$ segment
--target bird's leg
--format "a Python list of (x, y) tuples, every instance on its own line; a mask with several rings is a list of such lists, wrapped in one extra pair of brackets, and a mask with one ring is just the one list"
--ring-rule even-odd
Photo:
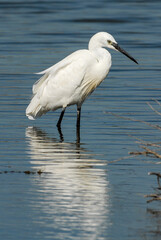
[(80, 139), (80, 123), (81, 111), (81, 107), (77, 107), (77, 122), (76, 126), (77, 130), (77, 140), (79, 143)]
[(64, 107), (60, 115), (59, 119), (57, 123), (57, 127), (60, 129), (61, 128), (61, 124), (65, 111), (66, 107), (65, 109)]
[(77, 107), (77, 128), (80, 128), (80, 123), (81, 111), (81, 107)]
[(64, 137), (60, 126), (57, 127), (60, 138), (60, 142), (64, 142)]

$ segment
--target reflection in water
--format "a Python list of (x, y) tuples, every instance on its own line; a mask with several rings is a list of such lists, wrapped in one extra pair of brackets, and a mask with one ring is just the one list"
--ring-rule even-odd
[(67, 236), (73, 236), (73, 240), (78, 238), (83, 235), (83, 239), (95, 239), (105, 231), (107, 232), (110, 225), (109, 216), (109, 210), (110, 206), (109, 199), (109, 183), (107, 179), (104, 162), (93, 158), (93, 155), (88, 153), (86, 149), (80, 147), (78, 143), (70, 143), (58, 141), (57, 139), (48, 137), (45, 132), (43, 132), (39, 129), (31, 127), (26, 128), (26, 139), (28, 146), (28, 154), (30, 155), (32, 167), (37, 170), (40, 169), (51, 174), (43, 174), (38, 183), (34, 183), (39, 194), (39, 198), (35, 205), (43, 212), (41, 216), (45, 218), (40, 220), (43, 226), (48, 218), (47, 225), (55, 229), (56, 238), (64, 239), (63, 233)]
[(149, 220), (150, 218), (150, 223), (148, 227), (147, 228), (147, 232), (146, 230), (145, 236), (147, 237), (149, 234), (150, 233), (152, 237), (152, 239), (160, 239), (161, 237), (161, 211), (159, 210), (151, 209), (149, 207), (147, 210)]

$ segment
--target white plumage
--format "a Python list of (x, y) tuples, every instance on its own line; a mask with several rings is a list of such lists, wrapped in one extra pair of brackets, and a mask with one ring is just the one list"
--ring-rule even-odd
[(80, 111), (82, 104), (84, 101), (106, 77), (110, 69), (111, 65), (111, 56), (109, 52), (105, 49), (106, 47), (117, 50), (121, 52), (137, 63), (135, 59), (134, 59), (129, 55), (124, 50), (120, 48), (113, 37), (109, 34), (105, 32), (99, 32), (92, 37), (89, 42), (88, 50), (79, 50), (73, 53), (65, 58), (61, 61), (49, 68), (39, 73), (44, 75), (33, 85), (33, 96), (31, 101), (29, 105), (26, 110), (26, 116), (30, 119), (35, 119), (39, 117), (47, 112), (51, 110), (53, 111), (61, 107), (63, 110), (57, 125), (60, 126), (64, 113), (66, 107), (70, 105), (76, 104), (78, 109), (77, 126), (80, 124)]

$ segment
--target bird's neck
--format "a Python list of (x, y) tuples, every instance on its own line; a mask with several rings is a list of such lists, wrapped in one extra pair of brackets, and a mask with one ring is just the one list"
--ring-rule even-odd
[(96, 49), (89, 50), (95, 57), (98, 61), (99, 62), (105, 62), (103, 61), (107, 62), (105, 61), (110, 62), (111, 60), (111, 54), (104, 48), (100, 47), (98, 48), (94, 48)]
[(107, 59), (111, 58), (111, 56), (109, 52), (102, 46), (101, 42), (97, 41), (94, 40), (96, 39), (91, 38), (89, 42), (88, 48), (90, 52), (92, 52), (98, 60), (99, 62), (99, 60), (103, 60), (105, 57), (106, 59), (109, 58)]
[(96, 50), (94, 49), (102, 48), (102, 45), (99, 43), (101, 42), (95, 41), (92, 37), (89, 42), (88, 47), (89, 51)]

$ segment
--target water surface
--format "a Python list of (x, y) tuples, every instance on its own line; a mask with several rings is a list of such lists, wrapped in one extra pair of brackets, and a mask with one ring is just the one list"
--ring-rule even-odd
[[(142, 156), (130, 156), (128, 152), (138, 150), (138, 145), (133, 137), (154, 142), (160, 141), (160, 132), (140, 122), (129, 121), (115, 116), (110, 113), (133, 118), (155, 124), (160, 124), (160, 117), (149, 108), (147, 101), (154, 105), (153, 98), (160, 100), (160, 41), (161, 37), (160, 28), (160, 1), (112, 1), (39, 1), (31, 0), (25, 1), (0, 1), (0, 124), (0, 190), (0, 238), (5, 239), (34, 239), (99, 239), (103, 240), (128, 239), (160, 239), (160, 203), (147, 204), (144, 195), (154, 192), (153, 186), (157, 186), (155, 177), (147, 175), (149, 171), (160, 172), (160, 166), (155, 159)], [(41, 71), (62, 59), (70, 53), (81, 48), (87, 48), (89, 39), (95, 32), (106, 31), (112, 34), (121, 46), (140, 62), (138, 66), (119, 53), (111, 51), (113, 62), (111, 70), (107, 78), (85, 103), (82, 108), (81, 135), (80, 144), (77, 140), (75, 127), (76, 117), (76, 107), (72, 106), (67, 109), (62, 125), (62, 134), (57, 130), (56, 125), (60, 112), (49, 113), (36, 121), (29, 121), (25, 116), (25, 110), (31, 97), (31, 86), (39, 77), (33, 73)]]

